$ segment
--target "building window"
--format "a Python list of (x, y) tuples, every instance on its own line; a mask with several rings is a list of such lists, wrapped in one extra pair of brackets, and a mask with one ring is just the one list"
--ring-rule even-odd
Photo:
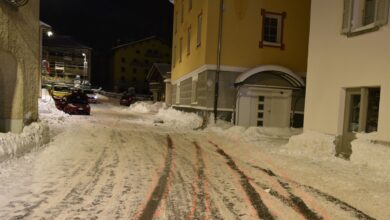
[(125, 67), (121, 67), (121, 71), (124, 72), (126, 71)]
[(180, 102), (180, 86), (179, 82), (176, 86), (176, 104), (179, 104)]
[(176, 51), (177, 49), (175, 45), (173, 48), (172, 54), (173, 52), (172, 57), (172, 63), (173, 67), (175, 67), (176, 61)]
[(198, 77), (196, 76), (197, 77), (193, 77), (192, 80), (192, 86), (191, 101), (192, 104), (197, 104), (198, 96), (197, 97), (198, 93), (197, 95), (198, 89)]
[(202, 14), (201, 12), (198, 16), (197, 23), (197, 47), (200, 47), (201, 46), (202, 30)]
[(133, 72), (134, 74), (137, 73), (137, 69), (135, 68), (133, 68)]
[(175, 35), (177, 33), (177, 29), (178, 17), (178, 12), (176, 11), (175, 15), (174, 18), (175, 16), (174, 21), (174, 27)]
[(181, 5), (181, 22), (183, 25), (184, 19), (184, 0), (182, 0)]
[(183, 38), (180, 38), (179, 47), (179, 63), (183, 62), (182, 61), (182, 56), (183, 42)]
[(192, 7), (192, 0), (188, 0), (188, 10), (191, 11)]
[(352, 36), (357, 35), (364, 33), (378, 30), (382, 26), (388, 24), (389, 6), (390, 0), (344, 0), (344, 7), (343, 22), (342, 33), (348, 36)]
[(126, 62), (125, 58), (121, 58), (121, 62), (124, 63)]
[(136, 53), (139, 54), (140, 54), (140, 50), (136, 50)]
[(262, 8), (261, 14), (263, 19), (262, 24), (263, 24), (262, 33), (262, 39), (260, 43), (260, 48), (267, 46), (270, 47), (277, 47), (282, 49), (282, 51), (285, 47), (285, 46), (283, 42), (283, 38), (284, 20), (286, 16), (286, 12), (280, 13), (270, 12), (263, 9)]
[(187, 34), (187, 55), (190, 55), (191, 49), (191, 25), (188, 29)]

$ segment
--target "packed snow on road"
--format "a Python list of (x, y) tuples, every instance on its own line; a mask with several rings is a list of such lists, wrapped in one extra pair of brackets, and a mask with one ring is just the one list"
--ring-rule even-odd
[[(0, 219), (288, 219), (390, 219), (390, 178), (389, 149), (385, 146), (371, 144), (369, 135), (362, 135), (354, 144), (354, 154), (350, 162), (334, 157), (333, 140), (330, 136), (293, 129), (261, 128), (242, 128), (220, 121), (201, 129), (203, 120), (195, 114), (179, 112), (160, 103), (137, 103), (129, 108), (118, 106), (115, 101), (105, 98), (103, 102), (92, 106), (92, 116), (69, 116), (56, 110), (50, 97), (44, 96), (40, 102), (40, 122), (29, 127), (20, 135), (4, 134), (0, 136), (0, 156), (4, 157), (0, 165)], [(30, 146), (30, 150), (20, 149), (22, 144)]]

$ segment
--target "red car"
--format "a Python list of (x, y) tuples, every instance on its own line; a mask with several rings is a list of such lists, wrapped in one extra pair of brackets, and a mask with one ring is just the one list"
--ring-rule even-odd
[(68, 114), (73, 115), (90, 115), (90, 111), (91, 109), (89, 103), (88, 96), (84, 93), (80, 91), (73, 91), (71, 95), (65, 97), (59, 100), (56, 100), (56, 106), (58, 109), (63, 111)]

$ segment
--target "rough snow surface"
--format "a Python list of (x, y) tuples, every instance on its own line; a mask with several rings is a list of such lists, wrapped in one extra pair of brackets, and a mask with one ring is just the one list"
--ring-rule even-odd
[(316, 132), (304, 132), (303, 134), (292, 136), (289, 140), (288, 144), (284, 146), (285, 147), (281, 150), (287, 153), (314, 158), (333, 157), (335, 156), (335, 143), (334, 145), (335, 137), (333, 136), (324, 134)]
[(137, 102), (129, 106), (129, 111), (135, 113), (156, 113), (161, 109), (167, 108), (166, 107), (165, 103), (157, 102), (158, 103), (148, 102)]
[(369, 134), (357, 134), (357, 139), (352, 142), (352, 150), (353, 152), (351, 156), (351, 160), (353, 163), (371, 167), (381, 172), (389, 174), (390, 172), (390, 146), (386, 146), (381, 144), (375, 143), (373, 142), (378, 139), (376, 137), (377, 133), (371, 133)]
[[(389, 173), (376, 173), (372, 167), (331, 157), (324, 160), (315, 160), (316, 153), (306, 153), (313, 156), (311, 160), (288, 152), (298, 150), (297, 146), (284, 148), (290, 136), (298, 134), (301, 130), (266, 128), (242, 128), (219, 122), (203, 131), (195, 131), (191, 128), (202, 122), (198, 116), (169, 109), (159, 109), (153, 113), (137, 113), (109, 103), (92, 106), (92, 116), (71, 116), (60, 122), (48, 112), (45, 117), (53, 129), (57, 130), (46, 147), (20, 158), (0, 163), (0, 219), (156, 219), (160, 220), (179, 219), (241, 219), (245, 220), (260, 219), (279, 219), (283, 220), (308, 219), (390, 219)], [(308, 137), (316, 137), (328, 143), (331, 139), (324, 136), (312, 134)]]
[(35, 148), (39, 147), (49, 142), (49, 129), (46, 123), (34, 123), (32, 125), (26, 126), (21, 134), (5, 133), (0, 133), (0, 162), (1, 162), (14, 157), (20, 156), (26, 153), (30, 152)]
[(197, 115), (197, 114), (192, 113), (188, 113), (176, 110), (172, 108), (165, 109), (161, 107), (156, 115), (156, 120), (161, 122), (166, 126), (173, 128), (195, 129), (200, 127), (202, 124), (202, 118)]

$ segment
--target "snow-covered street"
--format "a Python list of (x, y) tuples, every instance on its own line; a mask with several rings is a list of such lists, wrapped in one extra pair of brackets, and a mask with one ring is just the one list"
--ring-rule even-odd
[(51, 142), (46, 146), (38, 148), (22, 157), (13, 159), (0, 164), (0, 219), (289, 219), (390, 219), (390, 185), (388, 177), (375, 173), (368, 167), (354, 165), (339, 159), (316, 161), (307, 159), (283, 151), (281, 147), (288, 142), (288, 137), (263, 135), (260, 139), (245, 141), (237, 136), (241, 132), (230, 129), (230, 134), (218, 127), (196, 130), (185, 122), (171, 121), (166, 116), (154, 112), (130, 111), (126, 108), (117, 106), (107, 101), (92, 107), (91, 117), (77, 116), (51, 116), (50, 111), (40, 117), (49, 124), (51, 131)]

